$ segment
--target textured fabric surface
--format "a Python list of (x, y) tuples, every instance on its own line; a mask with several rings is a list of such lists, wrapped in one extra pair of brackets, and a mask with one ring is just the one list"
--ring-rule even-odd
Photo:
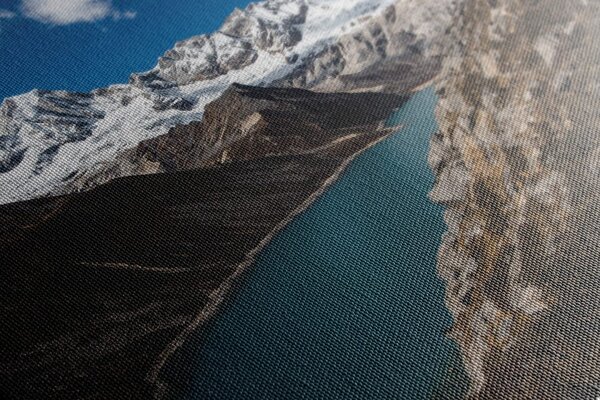
[(0, 3), (0, 248), (0, 396), (7, 399), (595, 399), (600, 398), (600, 211), (600, 43), (600, 3), (595, 0), (306, 0), (145, 2), (106, 0), (16, 0)]

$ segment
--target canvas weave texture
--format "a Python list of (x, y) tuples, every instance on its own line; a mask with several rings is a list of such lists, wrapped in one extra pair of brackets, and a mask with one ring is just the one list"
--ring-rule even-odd
[(0, 4), (0, 296), (0, 396), (4, 399), (306, 400), (467, 399), (597, 400), (600, 396), (600, 58), (600, 2), (596, 0), (229, 0), (218, 1), (10, 0)]

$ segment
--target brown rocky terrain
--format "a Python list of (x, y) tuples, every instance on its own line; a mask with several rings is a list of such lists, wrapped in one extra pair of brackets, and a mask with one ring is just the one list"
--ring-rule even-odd
[(471, 380), (471, 398), (488, 399), (596, 399), (600, 394), (600, 303), (597, 291), (600, 286), (600, 233), (598, 205), (599, 105), (600, 11), (597, 1), (565, 2), (557, 1), (467, 0), (458, 13), (448, 39), (448, 54), (437, 84), (441, 98), (437, 111), (441, 131), (432, 141), (430, 163), (438, 179), (430, 197), (446, 206), (447, 231), (439, 255), (439, 271), (448, 284), (447, 303), (456, 318), (452, 336), (460, 345)]

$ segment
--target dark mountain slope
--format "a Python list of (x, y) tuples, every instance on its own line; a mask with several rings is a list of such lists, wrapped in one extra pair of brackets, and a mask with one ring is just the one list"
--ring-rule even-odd
[[(231, 89), (202, 123), (179, 127), (153, 143), (146, 143), (135, 157), (147, 159), (150, 155), (171, 170), (194, 168), (187, 171), (123, 178), (84, 193), (8, 205), (0, 208), (0, 332), (2, 340), (0, 359), (0, 387), (5, 398), (48, 399), (124, 399), (149, 398), (155, 393), (161, 366), (191, 332), (213, 314), (232, 284), (275, 232), (311, 203), (357, 153), (392, 133), (381, 126), (387, 115), (406, 99), (396, 96), (368, 94), (316, 94), (300, 90), (264, 89), (237, 86)], [(220, 140), (219, 151), (229, 148), (229, 155), (215, 154), (217, 161), (195, 160), (195, 146)], [(239, 123), (249, 115), (254, 115), (259, 125), (240, 136)]]

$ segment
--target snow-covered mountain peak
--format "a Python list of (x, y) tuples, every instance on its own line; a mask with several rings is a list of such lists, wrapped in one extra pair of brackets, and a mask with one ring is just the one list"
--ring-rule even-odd
[(131, 82), (139, 87), (149, 87), (153, 89), (168, 88), (213, 79), (233, 71), (242, 69), (259, 61), (262, 52), (285, 57), (285, 61), (292, 64), (299, 59), (299, 54), (314, 49), (315, 44), (329, 40), (360, 22), (360, 17), (368, 15), (388, 3), (392, 0), (329, 0), (269, 0), (251, 4), (245, 9), (236, 8), (215, 33), (199, 35), (179, 42), (159, 59), (157, 66), (148, 72), (132, 75)]
[[(397, 63), (414, 54), (412, 48), (443, 29), (431, 30), (426, 19), (432, 17), (437, 21), (449, 14), (444, 7), (458, 0), (267, 0), (234, 10), (218, 31), (181, 41), (163, 55), (152, 70), (132, 75), (129, 84), (115, 85), (85, 93), (37, 90), (5, 100), (0, 107), (0, 204), (73, 190), (72, 184), (97, 173), (124, 151), (147, 139), (166, 133), (171, 127), (201, 120), (205, 105), (217, 98), (234, 82), (250, 85), (278, 84), (312, 88), (337, 79), (337, 86), (329, 85), (334, 90), (339, 87), (348, 89), (346, 75), (356, 82), (370, 82), (370, 75), (359, 75), (362, 71), (391, 58)], [(402, 16), (405, 11), (418, 15), (417, 19)], [(407, 65), (419, 66), (407, 58)]]

